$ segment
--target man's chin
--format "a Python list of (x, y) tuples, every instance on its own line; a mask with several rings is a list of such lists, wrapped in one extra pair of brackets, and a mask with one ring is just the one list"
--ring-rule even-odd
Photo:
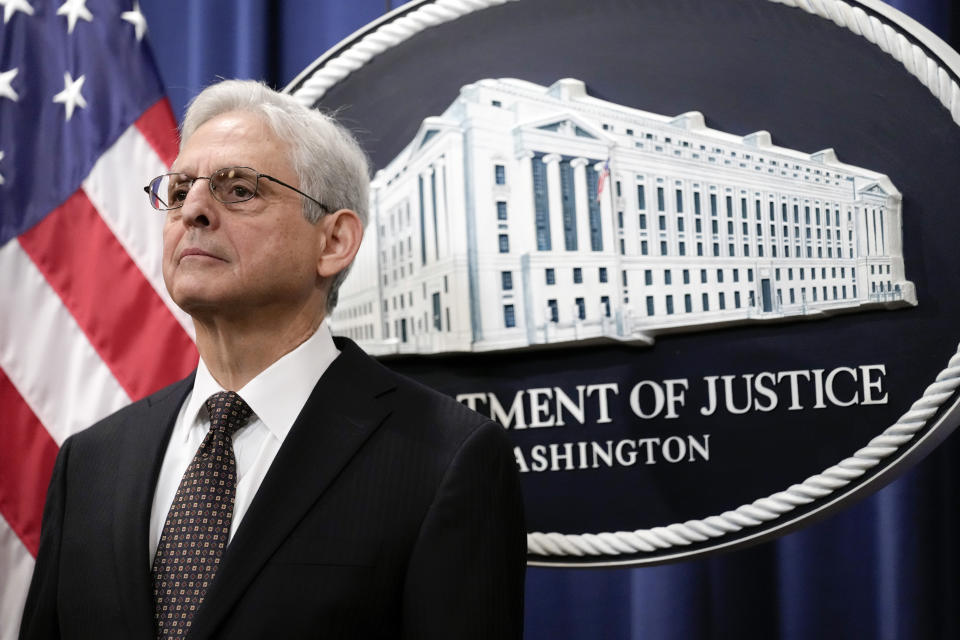
[(209, 292), (187, 291), (170, 291), (172, 300), (184, 311), (194, 317), (211, 315), (236, 305), (231, 303), (231, 300), (221, 295), (215, 295)]

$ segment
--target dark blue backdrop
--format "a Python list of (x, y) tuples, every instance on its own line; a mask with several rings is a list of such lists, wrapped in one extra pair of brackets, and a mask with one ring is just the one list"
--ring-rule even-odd
[[(953, 639), (960, 637), (960, 557), (954, 544), (960, 535), (957, 507), (960, 496), (960, 474), (953, 462), (960, 453), (960, 436), (954, 435), (911, 471), (875, 495), (818, 524), (774, 542), (704, 560), (643, 569), (587, 570), (530, 569), (527, 574), (526, 635), (528, 639), (644, 638), (657, 639), (740, 638), (826, 639), (839, 638)], [(206, 0), (140, 0), (150, 28), (149, 37), (177, 117), (197, 90), (219, 77), (257, 78), (281, 89), (321, 53), (391, 8), (390, 0)], [(958, 49), (960, 42), (960, 10), (949, 0), (900, 0), (893, 3)]]

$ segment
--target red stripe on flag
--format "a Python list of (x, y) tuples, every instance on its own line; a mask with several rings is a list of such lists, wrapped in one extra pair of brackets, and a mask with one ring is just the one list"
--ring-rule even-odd
[(0, 431), (0, 511), (10, 526), (33, 556), (37, 555), (44, 501), (58, 449), (57, 445), (1, 369), (0, 372), (0, 405), (4, 412), (3, 427)]
[(179, 137), (176, 122), (168, 99), (164, 96), (143, 113), (134, 124), (168, 168), (175, 159), (178, 153), (178, 143)]
[(106, 225), (82, 190), (78, 190), (64, 203), (19, 239), (22, 246), (74, 317), (94, 348), (130, 397), (135, 400), (183, 377), (195, 367), (198, 355), (192, 341)]

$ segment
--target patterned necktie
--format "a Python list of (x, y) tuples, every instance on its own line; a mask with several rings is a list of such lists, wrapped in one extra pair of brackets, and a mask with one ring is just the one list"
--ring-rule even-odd
[(210, 429), (184, 474), (166, 518), (152, 567), (157, 637), (163, 639), (184, 637), (217, 569), (228, 538), (235, 500), (236, 468), (232, 439), (233, 434), (246, 423), (252, 413), (251, 408), (235, 392), (218, 392), (205, 401), (210, 417)]

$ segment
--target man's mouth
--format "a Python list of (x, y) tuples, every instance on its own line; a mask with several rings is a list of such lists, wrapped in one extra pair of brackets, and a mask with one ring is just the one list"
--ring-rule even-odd
[(180, 255), (180, 261), (186, 258), (191, 257), (209, 258), (211, 259), (222, 260), (222, 258), (198, 248), (187, 248), (182, 251)]

